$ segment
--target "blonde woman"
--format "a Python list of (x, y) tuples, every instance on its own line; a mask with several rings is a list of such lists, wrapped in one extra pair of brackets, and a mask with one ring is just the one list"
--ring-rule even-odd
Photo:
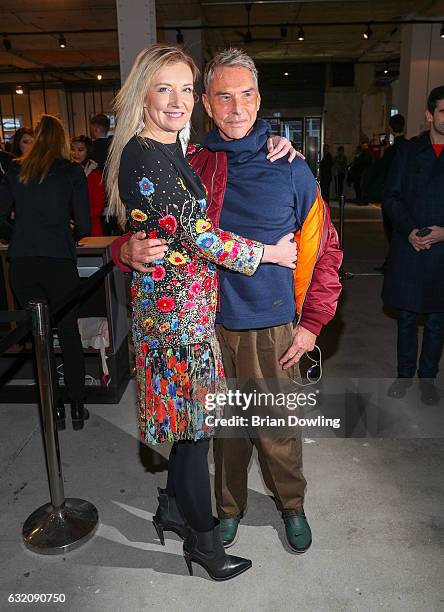
[[(0, 222), (8, 217), (13, 207), (15, 211), (15, 223), (9, 247), (11, 287), (23, 309), (32, 298), (46, 298), (50, 308), (79, 285), (74, 238), (70, 229), (70, 220), (73, 212), (79, 237), (88, 235), (90, 228), (87, 181), (83, 170), (78, 164), (70, 162), (70, 149), (63, 127), (58, 119), (50, 115), (43, 115), (36, 130), (34, 143), (30, 151), (21, 158), (12, 162), (6, 175), (0, 186)], [(56, 320), (63, 357), (65, 380), (70, 398), (73, 429), (80, 430), (89, 415), (83, 404), (85, 393), (84, 384), (85, 372), (83, 352), (77, 321), (77, 307), (72, 307)], [(65, 429), (65, 410), (56, 387), (57, 403), (57, 421), (59, 429)]]
[(191, 574), (193, 562), (198, 562), (214, 580), (228, 580), (251, 568), (251, 560), (226, 555), (220, 540), (218, 521), (213, 518), (207, 456), (212, 429), (206, 422), (205, 396), (208, 392), (215, 393), (225, 391), (224, 371), (214, 329), (217, 296), (216, 263), (240, 273), (252, 275), (261, 262), (274, 262), (294, 268), (295, 248), (288, 239), (275, 246), (264, 245), (215, 228), (206, 217), (206, 195), (200, 179), (185, 159), (178, 134), (190, 119), (194, 104), (194, 85), (198, 72), (193, 60), (179, 48), (157, 45), (140, 52), (116, 101), (116, 128), (110, 151), (107, 180), (111, 213), (128, 222), (130, 232), (144, 231), (147, 236), (166, 239), (168, 249), (165, 258), (157, 261), (153, 273), (134, 272), (132, 281), (133, 337), (136, 350), (139, 421), (141, 438), (148, 443), (174, 442), (170, 457), (166, 490), (159, 490), (159, 506), (153, 522), (163, 544), (163, 530), (172, 530), (184, 538), (184, 554)]

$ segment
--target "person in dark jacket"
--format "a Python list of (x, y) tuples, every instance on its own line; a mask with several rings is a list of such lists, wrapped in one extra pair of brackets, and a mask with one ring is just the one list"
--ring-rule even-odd
[[(104, 174), (105, 167), (110, 146), (112, 141), (112, 137), (108, 135), (110, 127), (110, 121), (107, 115), (100, 113), (92, 118), (90, 124), (90, 132), (93, 140), (91, 154), (91, 159), (97, 162), (99, 170)], [(116, 217), (108, 214), (108, 206), (105, 193), (105, 203), (104, 212), (101, 218), (102, 230), (104, 235), (112, 235), (120, 233)]]
[[(63, 126), (56, 117), (43, 115), (38, 127), (34, 144), (29, 153), (19, 160), (13, 162), (0, 186), (0, 221), (8, 217), (13, 207), (15, 211), (15, 223), (8, 252), (10, 260), (10, 279), (11, 287), (21, 307), (25, 308), (32, 298), (43, 298), (47, 300), (51, 309), (79, 286), (79, 278), (76, 263), (76, 248), (69, 221), (74, 216), (78, 236), (84, 236), (89, 233), (90, 227), (87, 179), (81, 166), (69, 161), (70, 152)], [(83, 351), (77, 323), (77, 307), (71, 307), (56, 319), (59, 339), (63, 355), (65, 379), (71, 402), (71, 412), (74, 429), (82, 429), (84, 420), (89, 416), (83, 404), (85, 392), (84, 386), (85, 374)], [(59, 397), (59, 391), (56, 384), (54, 391), (58, 405), (57, 418), (59, 428), (65, 428), (64, 406)]]
[(333, 158), (330, 152), (328, 144), (324, 144), (324, 154), (319, 166), (319, 180), (321, 189), (321, 193), (323, 198), (325, 202), (329, 203), (330, 199), (330, 186), (332, 178)]
[[(386, 149), (382, 158), (374, 163), (372, 176), (369, 180), (371, 187), (369, 195), (369, 201), (383, 204), (383, 194), (386, 181), (392, 164), (400, 147), (402, 147), (407, 141), (404, 133), (405, 127), (405, 117), (399, 113), (389, 118), (389, 124), (394, 136), (394, 143)], [(390, 244), (393, 228), (391, 222), (382, 204), (381, 208), (383, 221), (384, 231), (388, 244)], [(382, 265), (374, 269), (385, 274), (388, 256), (386, 257)]]
[(335, 181), (335, 185), (336, 197), (339, 201), (340, 196), (344, 194), (344, 183), (347, 171), (347, 165), (348, 161), (345, 155), (343, 146), (339, 146), (337, 150), (337, 154), (333, 160), (332, 171)]
[(91, 158), (96, 161), (101, 172), (103, 173), (110, 145), (110, 138), (108, 137), (108, 133), (110, 126), (110, 121), (106, 114), (100, 113), (93, 117), (90, 122), (90, 131), (93, 141), (92, 145)]
[[(384, 207), (394, 229), (390, 246), (388, 265), (384, 280), (383, 297), (385, 304), (399, 310), (398, 329), (398, 378), (387, 391), (390, 397), (403, 397), (417, 370), (423, 402), (427, 404), (436, 404), (439, 400), (439, 394), (434, 384), (442, 350), (444, 335), (444, 117), (444, 85), (432, 90), (428, 98), (426, 116), (431, 131), (407, 143), (399, 149), (390, 171), (384, 198)], [(417, 314), (424, 314), (424, 332), (420, 357), (417, 367), (418, 340), (417, 335)]]
[(385, 179), (387, 176), (391, 166), (396, 156), (397, 151), (407, 142), (405, 135), (405, 120), (404, 116), (400, 114), (397, 114), (389, 118), (389, 125), (393, 133), (394, 139), (393, 144), (386, 149), (383, 156), (383, 159), (386, 165)]
[[(13, 159), (13, 155), (1, 149), (0, 150), (0, 182), (6, 174)], [(11, 236), (12, 230), (12, 222), (10, 222), (10, 219), (6, 219), (0, 222), (0, 239), (9, 242)]]
[(2, 178), (7, 172), (9, 168), (10, 164), (13, 159), (13, 155), (1, 149), (0, 150), (0, 181)]
[(362, 189), (365, 178), (369, 171), (373, 162), (372, 157), (367, 144), (365, 143), (357, 148), (357, 151), (355, 156), (348, 167), (348, 173), (350, 182), (352, 183), (356, 194), (356, 204), (361, 204), (368, 203), (363, 201), (363, 191)]

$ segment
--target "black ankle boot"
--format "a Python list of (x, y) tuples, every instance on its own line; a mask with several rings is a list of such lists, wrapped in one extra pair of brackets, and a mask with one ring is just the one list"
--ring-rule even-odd
[(80, 430), (83, 428), (85, 420), (89, 419), (89, 412), (84, 406), (83, 401), (77, 400), (73, 400), (75, 401), (71, 401), (71, 415), (73, 427), (74, 430)]
[(176, 499), (168, 495), (166, 489), (158, 488), (158, 499), (159, 505), (155, 515), (153, 518), (153, 523), (160, 541), (163, 546), (164, 544), (164, 531), (173, 531), (183, 539), (184, 539), (187, 533), (188, 529), (187, 525), (177, 505)]
[(219, 521), (215, 519), (215, 526), (213, 530), (206, 532), (198, 532), (190, 529), (185, 539), (183, 547), (184, 555), (190, 575), (193, 575), (192, 563), (195, 562), (202, 566), (213, 580), (219, 581), (228, 580), (237, 576), (251, 568), (252, 564), (251, 560), (231, 555), (227, 555), (222, 544), (219, 531)]
[(56, 404), (56, 420), (57, 430), (65, 430), (66, 428), (66, 421), (65, 406), (62, 400), (60, 399), (59, 399)]

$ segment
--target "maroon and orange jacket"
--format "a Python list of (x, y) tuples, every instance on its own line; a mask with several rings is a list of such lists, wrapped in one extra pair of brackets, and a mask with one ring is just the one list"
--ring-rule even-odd
[[(318, 194), (300, 231), (296, 232), (295, 237), (298, 247), (297, 267), (294, 272), (294, 290), (298, 316), (297, 323), (317, 335), (321, 330), (334, 316), (341, 289), (338, 272), (342, 262), (342, 256), (337, 233), (331, 221), (328, 207), (323, 201), (318, 187)], [(199, 175), (207, 191), (207, 215), (215, 226), (219, 227), (220, 213), (223, 205), (228, 171), (226, 152), (212, 152), (206, 149), (191, 146), (188, 150), (188, 160)], [(125, 272), (131, 272), (130, 268), (121, 263), (119, 257), (121, 245), (130, 238), (130, 234), (126, 234), (114, 241), (112, 248), (112, 257), (118, 268)]]

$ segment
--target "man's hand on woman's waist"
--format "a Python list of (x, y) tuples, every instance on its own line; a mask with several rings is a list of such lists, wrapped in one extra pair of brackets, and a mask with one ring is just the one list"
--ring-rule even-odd
[(132, 235), (131, 238), (122, 245), (120, 251), (120, 259), (123, 264), (134, 270), (144, 273), (149, 273), (155, 269), (146, 265), (163, 258), (168, 248), (164, 239), (152, 238), (146, 238), (145, 232), (141, 231)]

